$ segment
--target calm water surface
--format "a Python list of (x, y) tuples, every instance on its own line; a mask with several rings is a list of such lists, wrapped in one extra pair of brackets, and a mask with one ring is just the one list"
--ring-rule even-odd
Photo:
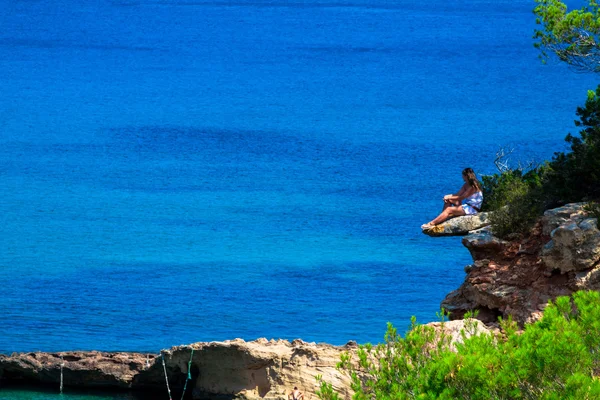
[[(532, 44), (533, 20), (531, 1), (409, 2), (311, 0), (307, 1), (6, 1), (2, 4), (0, 43), (0, 224), (0, 271), (3, 324), (0, 328), (0, 352), (88, 349), (150, 351), (196, 341), (267, 337), (334, 343), (380, 341), (388, 320), (405, 330), (412, 314), (424, 323), (433, 320), (443, 297), (461, 284), (470, 257), (457, 238), (432, 239), (421, 234), (419, 226), (438, 214), (441, 196), (459, 188), (461, 169), (469, 165), (481, 174), (494, 173), (493, 156), (499, 145), (514, 146), (513, 162), (546, 159), (564, 147), (563, 137), (574, 130), (575, 108), (596, 84), (591, 76), (574, 74), (559, 64), (541, 65)], [(0, 398), (29, 399), (58, 398), (53, 394), (2, 390)]]

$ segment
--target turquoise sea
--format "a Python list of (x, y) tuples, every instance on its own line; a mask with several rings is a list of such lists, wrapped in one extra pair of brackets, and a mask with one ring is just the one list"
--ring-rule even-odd
[[(58, 389), (54, 390), (49, 387), (41, 389), (34, 389), (23, 387), (11, 387), (7, 388), (0, 388), (0, 398), (10, 400), (145, 400), (157, 400), (161, 397), (145, 397), (145, 394), (133, 395), (135, 394), (95, 391), (79, 391), (72, 389), (68, 389), (61, 394)], [(168, 393), (161, 398), (168, 400)]]
[[(418, 228), (439, 213), (441, 196), (459, 189), (463, 167), (472, 167), (481, 175), (495, 172), (494, 155), (499, 146), (515, 148), (511, 162), (541, 161), (566, 148), (562, 138), (574, 129), (575, 109), (597, 83), (591, 75), (578, 74), (555, 62), (543, 66), (533, 45), (533, 2), (517, 0), (429, 1), (337, 0), (181, 1), (159, 0), (0, 0), (0, 263), (1, 353), (87, 349), (153, 352), (178, 344), (237, 338), (281, 338), (342, 344), (352, 339), (362, 343), (381, 341), (388, 321), (405, 330), (413, 314), (422, 322), (434, 321), (442, 298), (461, 284), (470, 256), (458, 238), (428, 238)], [(0, 388), (0, 399), (59, 399), (55, 393)], [(64, 399), (130, 399), (113, 395), (66, 394)]]

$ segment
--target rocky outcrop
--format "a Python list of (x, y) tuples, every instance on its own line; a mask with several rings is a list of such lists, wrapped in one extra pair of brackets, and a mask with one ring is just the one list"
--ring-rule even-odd
[(426, 325), (434, 328), (437, 333), (446, 335), (450, 339), (449, 348), (454, 351), (456, 350), (456, 345), (464, 342), (464, 340), (476, 335), (485, 334), (492, 334), (492, 331), (487, 326), (477, 319), (469, 318), (471, 319), (464, 319), (451, 321), (430, 323)]
[(583, 209), (585, 203), (570, 203), (558, 208), (552, 209), (545, 211), (542, 220), (542, 233), (545, 235), (550, 235), (552, 231), (570, 220), (581, 218), (586, 215)]
[(464, 237), (462, 241), (473, 257), (473, 263), (465, 268), (467, 275), (464, 282), (459, 289), (450, 293), (442, 303), (442, 307), (451, 313), (451, 319), (461, 318), (467, 311), (479, 310), (479, 319), (485, 322), (495, 322), (499, 316), (506, 318), (510, 316), (521, 324), (534, 321), (540, 318), (547, 303), (559, 296), (571, 294), (575, 291), (585, 289), (600, 290), (600, 231), (598, 231), (596, 219), (588, 217), (583, 210), (583, 203), (578, 203), (548, 211), (528, 236), (520, 240), (504, 241), (493, 236), (489, 228), (477, 231)]
[(62, 376), (65, 387), (98, 387), (115, 389), (167, 391), (165, 373), (173, 394), (179, 398), (188, 379), (186, 390), (188, 398), (198, 399), (229, 398), (260, 399), (286, 399), (290, 389), (296, 386), (307, 395), (307, 399), (315, 396), (317, 374), (333, 385), (337, 392), (350, 397), (350, 377), (335, 368), (343, 351), (353, 351), (358, 347), (353, 341), (342, 347), (323, 344), (307, 343), (300, 340), (292, 341), (259, 339), (250, 343), (237, 338), (231, 341), (206, 343), (202, 342), (172, 348), (157, 355), (129, 353), (77, 352), (45, 353), (16, 353), (10, 356), (0, 355), (0, 376), (4, 382), (20, 382), (32, 384), (50, 384), (59, 386)]
[[(61, 379), (61, 365), (64, 384), (67, 391), (69, 387), (96, 387), (145, 391), (167, 395), (167, 378), (172, 398), (180, 398), (185, 387), (185, 398), (198, 399), (213, 399), (284, 400), (295, 385), (304, 393), (306, 399), (315, 399), (318, 387), (317, 374), (333, 386), (337, 393), (347, 399), (351, 398), (350, 377), (335, 367), (343, 352), (355, 352), (358, 347), (356, 343), (350, 342), (344, 346), (309, 343), (299, 340), (290, 341), (260, 339), (250, 342), (237, 339), (223, 342), (202, 342), (172, 348), (155, 355), (131, 353), (75, 352), (49, 353), (16, 353), (10, 356), (0, 355), (0, 376), (4, 382), (24, 382), (32, 384), (53, 384), (58, 389)], [(440, 335), (445, 334), (451, 339), (450, 347), (473, 335), (490, 332), (477, 320), (461, 321), (428, 324)]]
[(597, 219), (587, 217), (578, 213), (571, 218), (565, 221), (550, 232), (552, 240), (545, 245), (542, 251), (542, 259), (548, 268), (559, 269), (562, 273), (566, 273), (570, 271), (584, 271), (596, 265), (600, 259), (600, 232), (597, 226)]
[(137, 353), (127, 353), (123, 352), (113, 353), (90, 351), (92, 352), (26, 353), (16, 353), (10, 356), (0, 355), (0, 377), (5, 381), (19, 381), (27, 383), (60, 384), (62, 374), (64, 385), (86, 387), (104, 387), (122, 389), (136, 388), (136, 377), (154, 365), (156, 356)]
[(463, 236), (469, 234), (470, 232), (481, 228), (490, 225), (490, 218), (489, 220), (490, 213), (483, 212), (473, 215), (457, 217), (448, 220), (431, 228), (423, 230), (423, 233), (430, 236)]
[(307, 343), (300, 340), (288, 341), (259, 339), (252, 342), (246, 342), (240, 339), (230, 341), (203, 343), (197, 343), (187, 346), (175, 347), (163, 353), (170, 369), (186, 375), (192, 349), (194, 349), (192, 364), (194, 399), (213, 398), (222, 396), (249, 399), (286, 399), (289, 392), (295, 385), (304, 393), (307, 399), (315, 396), (315, 391), (318, 387), (316, 377), (318, 375), (331, 384), (338, 393), (350, 398), (350, 377), (335, 368), (340, 359), (340, 355), (346, 351), (353, 351), (358, 347), (353, 342), (341, 347), (324, 344)]

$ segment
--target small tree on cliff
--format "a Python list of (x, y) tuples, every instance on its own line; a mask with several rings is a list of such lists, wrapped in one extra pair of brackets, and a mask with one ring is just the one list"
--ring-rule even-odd
[(589, 0), (582, 8), (569, 11), (565, 3), (557, 0), (534, 0), (537, 4), (534, 10), (536, 17), (536, 23), (542, 26), (535, 31), (534, 38), (538, 40), (534, 45), (541, 50), (541, 56), (544, 61), (552, 54), (556, 55), (558, 59), (568, 64), (578, 71), (600, 73), (600, 9), (597, 0)]
[[(579, 119), (574, 125), (581, 128), (579, 138), (570, 134), (565, 138), (571, 148), (571, 153), (556, 152), (552, 161), (539, 171), (544, 176), (543, 183), (544, 200), (548, 204), (556, 204), (587, 199), (596, 200), (600, 199), (600, 86), (594, 91), (589, 91), (585, 106), (576, 108)], [(598, 0), (587, 0), (582, 8), (569, 11), (565, 3), (557, 0), (535, 0), (536, 4), (534, 11), (536, 22), (541, 27), (535, 31), (534, 37), (538, 40), (534, 45), (542, 51), (541, 56), (545, 61), (551, 53), (578, 71), (600, 73), (600, 8)]]

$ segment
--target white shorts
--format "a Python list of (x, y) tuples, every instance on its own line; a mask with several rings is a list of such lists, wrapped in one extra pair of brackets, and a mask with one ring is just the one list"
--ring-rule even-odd
[(479, 213), (473, 207), (467, 204), (463, 204), (462, 207), (466, 215), (473, 215)]

